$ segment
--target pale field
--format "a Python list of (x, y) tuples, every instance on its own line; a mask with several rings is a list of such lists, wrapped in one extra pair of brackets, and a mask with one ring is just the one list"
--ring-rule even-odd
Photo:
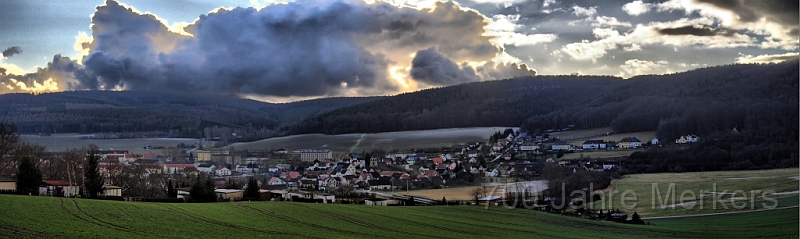
[(623, 133), (608, 135), (609, 136), (596, 137), (590, 138), (594, 140), (613, 141), (618, 142), (622, 140), (623, 138), (628, 137), (635, 137), (640, 140), (644, 144), (648, 142), (654, 138), (656, 134), (656, 131), (645, 131), (641, 132), (637, 132)]
[(548, 133), (553, 137), (557, 137), (562, 140), (564, 140), (568, 142), (575, 139), (579, 139), (597, 136), (598, 135), (604, 135), (613, 131), (610, 127), (603, 128), (586, 129), (576, 130), (571, 130), (558, 132)]
[[(624, 179), (614, 181), (614, 194), (605, 193), (603, 201), (597, 201), (592, 205), (597, 209), (608, 209), (610, 204), (614, 208), (619, 208), (629, 213), (636, 212), (643, 216), (662, 216), (692, 214), (711, 213), (762, 208), (775, 205), (779, 206), (798, 206), (798, 168), (785, 169), (756, 170), (746, 171), (729, 171), (674, 173), (642, 174), (627, 175)], [(625, 209), (622, 204), (622, 196), (633, 200), (625, 200), (625, 204), (632, 207)], [(672, 188), (674, 195), (674, 201), (671, 194), (666, 193)], [(714, 194), (719, 195), (715, 203), (712, 198)], [(627, 191), (627, 195), (622, 195)]]
[(471, 141), (487, 141), (492, 133), (510, 128), (518, 129), (514, 127), (480, 127), (474, 128), (444, 129), (362, 134), (350, 134), (332, 135), (314, 134), (298, 135), (272, 138), (253, 142), (231, 144), (235, 149), (248, 149), (259, 150), (285, 148), (289, 150), (306, 148), (313, 149), (329, 149), (334, 152), (334, 157), (351, 152), (359, 153), (365, 150), (380, 148), (387, 151), (396, 150), (405, 150), (415, 148), (425, 148), (449, 146), (456, 144), (461, 144)]
[(94, 144), (103, 150), (127, 150), (131, 153), (141, 154), (144, 153), (151, 153), (162, 154), (162, 149), (154, 149), (146, 150), (142, 148), (148, 145), (155, 146), (174, 147), (181, 143), (192, 145), (197, 145), (200, 139), (182, 138), (148, 138), (126, 139), (105, 139), (101, 140), (95, 139), (80, 140), (78, 134), (63, 134), (43, 137), (36, 135), (21, 135), (20, 139), (31, 143), (35, 143), (46, 147), (46, 149), (55, 152), (67, 151), (73, 149), (79, 149)]
[(567, 160), (578, 159), (582, 157), (590, 159), (599, 159), (606, 158), (621, 157), (630, 156), (631, 153), (638, 151), (643, 151), (646, 149), (627, 149), (605, 150), (598, 150), (576, 151), (573, 153), (567, 153), (559, 160)]
[(505, 195), (505, 189), (509, 187), (511, 191), (517, 191), (513, 185), (520, 185), (520, 191), (524, 188), (528, 188), (528, 192), (537, 192), (546, 189), (546, 186), (543, 181), (525, 181), (514, 184), (497, 183), (487, 184), (483, 184), (486, 186), (473, 186), (438, 189), (429, 189), (409, 191), (410, 192), (402, 191), (395, 191), (396, 194), (409, 195), (425, 197), (436, 200), (441, 200), (443, 196), (448, 200), (475, 200), (471, 193), (475, 188), (484, 187), (487, 192), (487, 196), (501, 196)]

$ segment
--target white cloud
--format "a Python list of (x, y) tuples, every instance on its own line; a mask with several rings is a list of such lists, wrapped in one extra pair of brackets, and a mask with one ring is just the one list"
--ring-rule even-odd
[[(778, 48), (788, 50), (796, 49), (800, 43), (796, 34), (798, 27), (796, 23), (786, 25), (779, 22), (781, 16), (773, 16), (764, 10), (759, 8), (759, 4), (770, 4), (768, 3), (760, 3), (742, 4), (734, 6), (735, 8), (744, 9), (755, 15), (753, 19), (743, 20), (744, 17), (734, 10), (722, 8), (709, 3), (704, 3), (691, 0), (670, 0), (656, 6), (659, 11), (667, 11), (680, 10), (684, 11), (687, 16), (693, 13), (696, 13), (704, 17), (714, 19), (716, 23), (724, 27), (736, 30), (745, 30), (751, 34), (767, 36), (765, 40), (761, 45), (762, 48)], [(797, 16), (793, 16), (794, 22), (796, 22)]]
[(575, 5), (574, 7), (573, 5), (574, 14), (577, 16), (593, 16), (597, 15), (597, 12), (596, 7), (585, 8)]
[(623, 48), (624, 51), (628, 52), (639, 51), (641, 50), (641, 46), (638, 44), (631, 44), (633, 45)]
[(777, 54), (769, 55), (767, 54), (755, 56), (751, 55), (745, 55), (740, 53), (740, 56), (736, 58), (736, 63), (776, 63), (788, 60), (796, 60), (800, 54), (796, 52), (790, 52), (782, 54)]
[(627, 77), (638, 75), (649, 74), (662, 74), (670, 71), (666, 68), (669, 62), (664, 60), (656, 61), (657, 62), (636, 59), (632, 59), (627, 61), (622, 65), (620, 65), (620, 69), (624, 72), (620, 72), (620, 75)]
[(637, 16), (642, 14), (648, 12), (654, 5), (650, 3), (645, 3), (640, 0), (636, 0), (638, 1), (631, 2), (624, 5), (623, 5), (622, 9), (628, 14), (633, 16)]
[(519, 29), (524, 27), (516, 23), (520, 19), (520, 15), (500, 15), (498, 14), (489, 19), (489, 23), (484, 27), (485, 31), (484, 35), (487, 36), (494, 37), (489, 41), (494, 45), (502, 47), (508, 45), (518, 46), (529, 45), (552, 42), (558, 37), (554, 34), (524, 34), (515, 31)]
[(591, 26), (596, 27), (611, 26), (615, 26), (632, 27), (631, 23), (627, 22), (622, 22), (618, 20), (618, 19), (614, 17), (602, 16), (598, 16), (592, 21)]
[(753, 46), (756, 40), (744, 34), (735, 33), (728, 36), (717, 35), (713, 36), (677, 35), (664, 35), (658, 32), (659, 29), (701, 25), (710, 25), (714, 20), (706, 18), (689, 19), (683, 18), (678, 20), (670, 22), (652, 22), (647, 25), (639, 24), (633, 29), (624, 34), (620, 34), (616, 30), (605, 28), (597, 28), (593, 29), (593, 33), (598, 40), (594, 41), (584, 40), (580, 42), (572, 43), (566, 45), (557, 51), (566, 53), (576, 60), (591, 60), (595, 61), (606, 54), (608, 50), (616, 49), (620, 46), (629, 46), (622, 50), (634, 51), (646, 45), (671, 45), (675, 47), (682, 46), (699, 46), (707, 48), (733, 48)]

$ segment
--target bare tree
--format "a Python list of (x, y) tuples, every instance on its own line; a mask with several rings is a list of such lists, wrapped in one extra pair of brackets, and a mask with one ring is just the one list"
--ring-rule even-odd
[(0, 175), (8, 176), (13, 174), (15, 170), (16, 161), (16, 157), (13, 157), (13, 152), (17, 147), (18, 142), (19, 144), (19, 136), (15, 125), (11, 123), (7, 122), (0, 122)]
[(475, 202), (475, 204), (478, 204), (479, 199), (483, 197), (486, 197), (486, 192), (487, 194), (486, 188), (482, 186), (478, 187), (475, 187), (472, 191), (471, 189), (470, 194), (473, 198)]

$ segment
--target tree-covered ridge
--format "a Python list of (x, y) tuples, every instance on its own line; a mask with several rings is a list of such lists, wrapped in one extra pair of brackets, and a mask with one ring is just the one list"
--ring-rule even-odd
[(581, 102), (589, 97), (593, 97), (623, 82), (620, 78), (604, 76), (537, 76), (503, 80), (471, 83), (401, 94), (366, 103), (338, 109), (282, 128), (285, 134), (324, 133), (329, 134), (381, 132), (462, 127), (496, 126), (500, 125), (509, 126), (520, 125), (531, 116), (546, 114)]
[(17, 124), (20, 133), (86, 133), (109, 132), (148, 132), (153, 131), (168, 132), (169, 136), (186, 137), (203, 137), (204, 129), (212, 127), (230, 127), (256, 133), (250, 135), (254, 140), (274, 136), (274, 130), (285, 121), (294, 121), (341, 107), (371, 101), (379, 97), (345, 98), (332, 98), (312, 100), (281, 104), (276, 104), (219, 95), (186, 94), (130, 91), (76, 91), (36, 95), (24, 94), (12, 94), (0, 95), (0, 113), (4, 120)]

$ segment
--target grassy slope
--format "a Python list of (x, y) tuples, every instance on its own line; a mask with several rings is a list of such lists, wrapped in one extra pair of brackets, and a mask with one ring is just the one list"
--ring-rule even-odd
[[(375, 237), (388, 238), (412, 237), (417, 238), (485, 238), (489, 237), (510, 238), (552, 237), (567, 238), (621, 238), (702, 237), (725, 238), (765, 235), (771, 238), (797, 236), (797, 209), (696, 218), (655, 220), (656, 226), (629, 225), (580, 219), (519, 209), (511, 210), (495, 207), (488, 209), (474, 206), (426, 207), (373, 207), (346, 205), (253, 202), (204, 204), (174, 204), (138, 203), (88, 200), (55, 198), (0, 195), (0, 237), (25, 238), (198, 238), (225, 237), (330, 238)], [(701, 229), (714, 233), (699, 233)]]
[[(636, 200), (630, 200), (625, 203), (631, 205), (636, 202), (636, 207), (625, 211), (636, 211), (643, 216), (665, 216), (691, 214), (713, 213), (740, 210), (734, 208), (728, 200), (724, 205), (718, 202), (715, 209), (711, 196), (700, 197), (703, 193), (714, 192), (714, 184), (716, 184), (716, 193), (726, 192), (730, 194), (720, 196), (722, 200), (727, 200), (732, 197), (745, 199), (735, 200), (737, 205), (745, 205), (746, 209), (759, 208), (765, 203), (768, 207), (776, 203), (767, 200), (776, 199), (779, 207), (798, 205), (798, 193), (782, 195), (771, 195), (772, 191), (779, 193), (798, 191), (797, 168), (782, 169), (741, 171), (727, 171), (705, 172), (642, 174), (630, 175), (623, 179), (615, 181), (614, 188), (616, 192), (611, 201), (613, 208), (623, 208), (620, 200), (623, 192), (630, 190), (636, 195)], [(687, 208), (679, 206), (675, 209), (661, 207), (673, 205), (683, 202), (688, 202), (702, 199), (694, 206)], [(671, 183), (674, 183), (675, 201), (670, 198), (665, 199)], [(608, 193), (604, 200), (596, 202), (594, 206), (598, 209), (609, 204)], [(654, 197), (654, 184), (658, 186), (658, 192), (661, 196), (660, 200)], [(685, 200), (681, 201), (681, 196), (683, 192)], [(738, 190), (742, 190), (735, 195), (731, 195)]]

